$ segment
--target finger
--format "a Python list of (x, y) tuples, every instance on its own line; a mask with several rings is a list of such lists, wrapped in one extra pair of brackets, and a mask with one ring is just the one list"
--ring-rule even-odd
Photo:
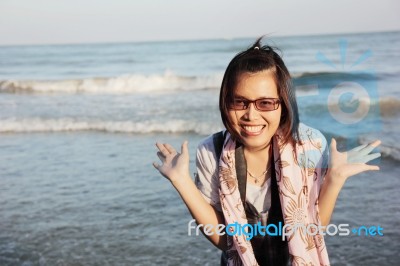
[(377, 171), (381, 169), (377, 166), (375, 165), (366, 165), (365, 163), (364, 167), (364, 171)]
[(381, 155), (381, 153), (371, 153), (373, 154), (369, 154), (366, 156), (362, 157), (362, 162), (365, 163), (369, 162), (370, 161), (380, 157)]
[(155, 167), (158, 171), (160, 166), (158, 163), (154, 162), (152, 164), (154, 167), (154, 169)]
[(170, 153), (175, 154), (177, 153), (175, 149), (170, 144), (166, 143), (165, 145), (164, 143), (164, 146)]
[(376, 140), (373, 142), (369, 144), (374, 147), (375, 147), (375, 148), (381, 144), (381, 141), (380, 140)]
[(360, 150), (364, 148), (369, 144), (364, 144), (359, 146), (358, 146), (350, 150), (349, 153), (354, 152), (360, 151)]
[(163, 162), (164, 162), (166, 158), (164, 154), (163, 153), (159, 151), (158, 153), (157, 151), (157, 155), (159, 159)]
[(364, 148), (361, 150), (360, 151), (361, 155), (366, 155), (373, 151), (380, 143), (380, 141), (376, 141), (374, 142), (369, 144)]
[(165, 156), (166, 156), (171, 153), (165, 148), (164, 144), (158, 143), (157, 141), (156, 145), (160, 152)]
[(333, 138), (332, 138), (330, 146), (331, 153), (332, 153), (337, 151), (337, 144), (335, 139)]
[(188, 142), (189, 141), (185, 140), (182, 145), (181, 147), (181, 151), (182, 155), (188, 155)]

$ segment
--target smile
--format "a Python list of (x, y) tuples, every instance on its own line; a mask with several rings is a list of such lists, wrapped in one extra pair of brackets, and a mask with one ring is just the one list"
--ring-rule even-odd
[(264, 129), (265, 125), (251, 126), (249, 126), (241, 125), (241, 127), (247, 135), (253, 135), (251, 136), (259, 135), (262, 131)]

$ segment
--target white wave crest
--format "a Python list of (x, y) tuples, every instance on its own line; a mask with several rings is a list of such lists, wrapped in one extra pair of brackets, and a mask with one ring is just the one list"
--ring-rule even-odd
[(139, 134), (162, 133), (193, 133), (201, 135), (208, 135), (222, 129), (222, 125), (218, 124), (204, 123), (200, 123), (195, 121), (175, 120), (171, 120), (163, 122), (151, 121), (140, 122), (124, 121), (88, 121), (69, 118), (51, 119), (36, 118), (18, 119), (10, 119), (0, 120), (0, 133), (18, 133), (41, 132), (56, 132), (79, 131), (96, 131), (114, 133), (128, 133)]
[(195, 90), (204, 89), (214, 89), (219, 87), (222, 79), (222, 74), (218, 74), (206, 76), (179, 76), (167, 71), (162, 75), (138, 75), (140, 74), (125, 75), (109, 78), (91, 78), (83, 79), (61, 80), (6, 80), (0, 81), (0, 92), (15, 93), (84, 93), (107, 94), (118, 94), (142, 92), (157, 91)]
[(400, 162), (400, 148), (396, 139), (387, 135), (383, 134), (383, 135), (379, 137), (377, 136), (367, 135), (359, 137), (359, 140), (360, 144), (368, 144), (378, 139), (380, 139), (382, 142), (378, 149), (380, 153), (381, 152), (382, 156), (387, 157)]

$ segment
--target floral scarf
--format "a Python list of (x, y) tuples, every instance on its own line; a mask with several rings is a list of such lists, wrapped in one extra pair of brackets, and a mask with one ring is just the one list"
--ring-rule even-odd
[[(301, 142), (295, 148), (290, 144), (283, 145), (279, 130), (273, 138), (273, 147), (276, 176), (284, 221), (284, 225), (293, 225), (300, 224), (305, 226), (299, 227), (287, 239), (292, 265), (329, 265), (329, 260), (323, 236), (317, 233), (308, 234), (306, 230), (310, 228), (311, 233), (314, 227), (306, 227), (310, 225), (320, 225), (318, 206), (318, 198), (321, 178), (325, 175), (327, 156), (326, 140), (319, 131), (301, 124), (299, 130)], [(235, 154), (236, 144), (227, 132), (225, 139), (219, 163), (220, 199), (226, 225), (237, 222), (239, 224), (247, 224), (246, 214), (240, 196), (235, 167)], [(228, 249), (227, 253), (228, 265), (258, 265), (254, 255), (251, 243), (244, 234), (228, 236)]]

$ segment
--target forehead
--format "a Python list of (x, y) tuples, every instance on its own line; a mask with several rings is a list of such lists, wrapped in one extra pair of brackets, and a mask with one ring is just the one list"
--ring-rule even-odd
[(271, 97), (273, 98), (278, 97), (278, 90), (275, 78), (274, 72), (270, 70), (260, 71), (261, 72), (252, 73), (246, 72), (239, 74), (234, 90), (234, 95), (244, 97), (250, 99), (255, 99), (263, 97)]

